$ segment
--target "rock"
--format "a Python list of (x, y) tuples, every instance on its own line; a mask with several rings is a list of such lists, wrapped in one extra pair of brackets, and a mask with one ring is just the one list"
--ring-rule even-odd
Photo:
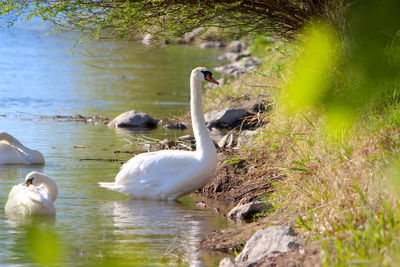
[(241, 52), (247, 47), (245, 43), (241, 41), (237, 40), (235, 41), (231, 41), (233, 42), (229, 43), (226, 49), (228, 52), (239, 53)]
[(150, 45), (153, 40), (153, 36), (151, 34), (148, 34), (144, 35), (141, 42), (142, 42), (142, 44), (146, 45)]
[(223, 42), (219, 41), (205, 41), (200, 44), (200, 48), (220, 48), (225, 47), (225, 44)]
[(226, 257), (220, 261), (219, 266), (220, 267), (236, 267), (236, 266), (232, 261), (230, 258)]
[(262, 60), (254, 57), (245, 57), (238, 61), (231, 64), (226, 65), (214, 68), (215, 71), (226, 74), (232, 76), (238, 77), (253, 70), (260, 64)]
[(193, 31), (189, 32), (184, 35), (184, 40), (187, 42), (193, 42), (195, 39), (197, 37), (203, 33), (204, 32), (204, 28), (198, 27), (200, 28), (195, 28)]
[(211, 111), (206, 113), (205, 116), (206, 123), (209, 128), (215, 127), (216, 128), (232, 128), (238, 125), (241, 121), (243, 119), (248, 116), (253, 115), (243, 108), (235, 108), (231, 109), (224, 109)]
[(239, 60), (245, 57), (249, 57), (251, 55), (247, 52), (239, 53), (227, 52), (225, 53), (224, 53), (217, 58), (220, 60), (226, 60), (232, 62), (238, 61)]
[(195, 205), (198, 207), (204, 208), (208, 208), (209, 206), (203, 201), (199, 202)]
[(245, 130), (241, 131), (240, 135), (237, 139), (237, 146), (239, 147), (244, 145), (252, 141), (252, 139), (258, 135), (260, 133), (259, 129), (255, 130)]
[(184, 135), (186, 136), (181, 136), (177, 138), (177, 140), (182, 141), (195, 141), (195, 137), (194, 137), (190, 135)]
[(266, 103), (256, 103), (251, 106), (248, 110), (253, 113), (261, 113), (270, 111), (272, 108), (272, 103), (268, 102)]
[(270, 257), (274, 257), (281, 253), (288, 252), (292, 248), (299, 248), (304, 240), (297, 235), (291, 227), (285, 226), (271, 226), (264, 229), (258, 230), (247, 242), (243, 250), (235, 259), (235, 263), (239, 266), (252, 266), (265, 259)]
[(168, 129), (183, 130), (187, 129), (187, 126), (185, 124), (181, 123), (178, 123), (174, 124), (167, 124), (163, 126), (164, 129)]
[(237, 133), (231, 132), (227, 134), (218, 142), (218, 146), (221, 148), (225, 148), (224, 147), (228, 148), (232, 148), (236, 145), (238, 137)]
[(258, 201), (254, 201), (256, 202), (247, 203), (247, 204), (234, 207), (227, 215), (228, 218), (237, 220), (246, 219), (252, 219), (255, 214), (260, 213), (267, 212), (271, 210), (273, 206), (264, 202)]
[(157, 126), (157, 120), (146, 114), (142, 112), (134, 110), (132, 110), (123, 113), (119, 115), (110, 122), (106, 126), (117, 128), (127, 128), (131, 127), (150, 128), (156, 128)]

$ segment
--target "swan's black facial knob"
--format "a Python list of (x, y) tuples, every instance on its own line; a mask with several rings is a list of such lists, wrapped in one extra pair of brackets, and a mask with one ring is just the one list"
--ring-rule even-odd
[(25, 183), (26, 186), (33, 185), (33, 183), (34, 177), (27, 179)]
[(200, 71), (203, 73), (204, 77), (205, 80), (218, 85), (219, 83), (219, 82), (215, 80), (212, 76), (212, 73), (211, 72), (207, 70), (208, 71)]

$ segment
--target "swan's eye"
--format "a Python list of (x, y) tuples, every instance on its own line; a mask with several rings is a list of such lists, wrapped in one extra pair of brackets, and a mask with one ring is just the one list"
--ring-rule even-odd
[(212, 73), (209, 71), (202, 71), (203, 75), (204, 75), (204, 79), (207, 81), (218, 85), (219, 83), (219, 82), (215, 80), (212, 76)]
[(205, 81), (206, 80), (208, 80), (208, 77), (212, 77), (212, 73), (209, 71), (200, 71), (203, 73)]
[(25, 184), (27, 185), (25, 186), (33, 185), (33, 181), (34, 177), (31, 178), (27, 180), (26, 180)]

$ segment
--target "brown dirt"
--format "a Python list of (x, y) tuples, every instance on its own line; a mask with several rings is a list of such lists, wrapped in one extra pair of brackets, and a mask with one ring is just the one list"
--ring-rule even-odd
[(239, 251), (244, 246), (246, 242), (256, 231), (260, 229), (265, 228), (265, 223), (259, 222), (255, 222), (251, 223), (215, 231), (209, 234), (206, 238), (201, 241), (200, 246), (201, 248), (206, 249), (220, 250), (220, 251), (233, 253)]
[(219, 157), (219, 162), (215, 176), (201, 190), (202, 195), (208, 198), (222, 200), (232, 201), (236, 203), (246, 203), (256, 199), (264, 197), (273, 191), (273, 183), (284, 178), (284, 176), (278, 174), (278, 170), (274, 168), (258, 168), (245, 160), (240, 158), (233, 151), (225, 150)]
[(272, 258), (268, 258), (261, 262), (257, 263), (254, 267), (313, 267), (322, 266), (321, 259), (320, 251), (320, 247), (316, 243), (312, 243), (302, 247), (298, 249), (294, 249), (286, 253), (279, 253), (277, 257)]
[[(233, 150), (222, 150), (219, 156), (219, 162), (215, 176), (208, 184), (201, 189), (200, 193), (203, 197), (216, 200), (230, 201), (236, 204), (243, 204), (263, 197), (274, 191), (273, 183), (285, 179), (285, 175), (279, 175), (279, 170), (275, 168), (266, 168), (264, 164), (259, 165), (245, 160)], [(269, 225), (290, 224), (293, 220), (292, 216), (287, 214), (276, 214), (274, 213), (255, 222), (245, 223), (221, 230), (217, 230), (211, 233), (202, 240), (200, 247), (204, 249), (209, 249), (218, 250), (231, 253), (240, 251), (244, 246), (247, 241), (257, 230), (262, 229)], [(295, 249), (287, 253), (280, 253), (277, 257), (267, 259), (254, 266), (260, 266), (278, 267), (289, 266), (298, 267), (321, 266), (320, 248), (317, 244), (307, 245), (299, 249)]]

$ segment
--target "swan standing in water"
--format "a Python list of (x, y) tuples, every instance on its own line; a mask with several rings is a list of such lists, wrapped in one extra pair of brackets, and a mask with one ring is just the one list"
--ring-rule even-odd
[(207, 183), (214, 174), (216, 169), (217, 159), (217, 153), (213, 142), (209, 136), (206, 126), (202, 106), (202, 96), (201, 83), (207, 81), (215, 84), (219, 84), (212, 76), (210, 71), (203, 67), (199, 67), (192, 70), (190, 78), (190, 88), (191, 98), (190, 105), (193, 130), (196, 141), (196, 151), (164, 150), (140, 154), (132, 158), (122, 166), (120, 171), (115, 178), (115, 182), (109, 183), (103, 182), (99, 184), (100, 186), (129, 195), (135, 198), (167, 200), (172, 200), (192, 192), (200, 188)]
[(42, 154), (38, 151), (30, 149), (26, 147), (15, 138), (9, 134), (5, 132), (0, 132), (0, 165), (13, 164), (33, 164), (44, 165), (44, 158)]
[(46, 175), (45, 174), (33, 171), (26, 176), (25, 182), (14, 186), (9, 194), (9, 196), (5, 206), (5, 212), (9, 215), (24, 215), (47, 214), (55, 214), (56, 210), (54, 205), (58, 192), (56, 182)]

